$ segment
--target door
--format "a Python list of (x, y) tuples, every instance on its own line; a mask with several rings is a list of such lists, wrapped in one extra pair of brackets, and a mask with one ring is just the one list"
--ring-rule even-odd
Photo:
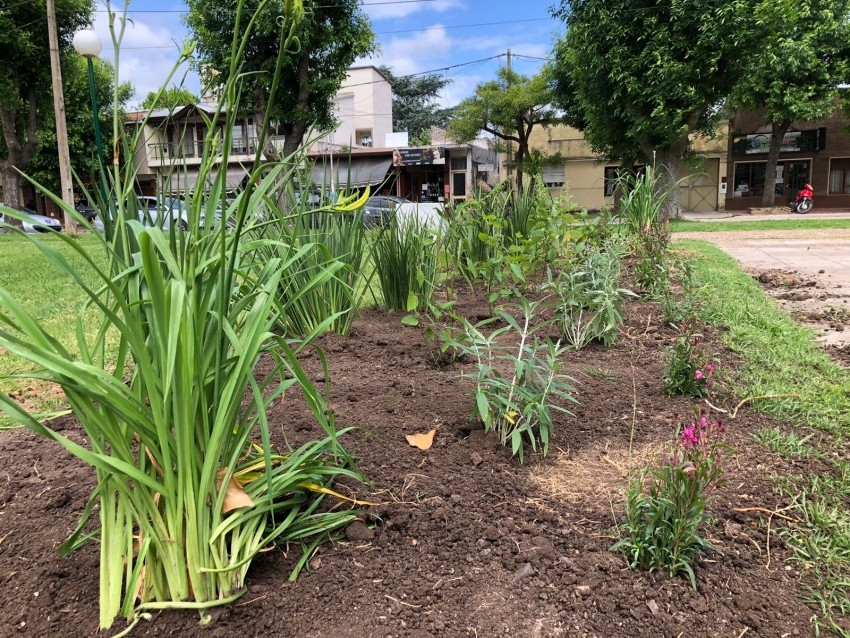
[(785, 162), (785, 171), (787, 174), (785, 183), (786, 187), (786, 199), (789, 201), (794, 201), (798, 193), (810, 180), (809, 171), (810, 161)]
[(720, 158), (706, 158), (701, 171), (690, 175), (685, 183), (685, 187), (682, 196), (682, 204), (683, 210), (705, 212), (718, 210), (719, 174)]

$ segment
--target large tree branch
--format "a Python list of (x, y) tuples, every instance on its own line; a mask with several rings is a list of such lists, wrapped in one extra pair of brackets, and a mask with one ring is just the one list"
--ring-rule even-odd
[(521, 141), (519, 137), (505, 134), (501, 132), (494, 128), (485, 125), (480, 128), (484, 131), (492, 134), (506, 141), (514, 141), (520, 143)]
[(17, 116), (16, 111), (8, 109), (2, 104), (0, 104), (0, 124), (2, 124), (3, 135), (7, 150), (8, 159), (14, 164), (18, 161), (15, 159), (21, 154), (21, 146), (18, 139), (15, 123)]

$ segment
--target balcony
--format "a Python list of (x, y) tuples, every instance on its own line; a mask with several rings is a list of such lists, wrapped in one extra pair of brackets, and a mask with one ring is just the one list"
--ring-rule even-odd
[[(152, 168), (177, 165), (194, 166), (200, 165), (203, 154), (204, 141), (185, 140), (181, 142), (171, 142), (151, 143), (147, 145), (147, 158), (148, 166)], [(253, 160), (256, 149), (257, 141), (256, 138), (250, 140), (240, 139), (233, 139), (230, 160)]]

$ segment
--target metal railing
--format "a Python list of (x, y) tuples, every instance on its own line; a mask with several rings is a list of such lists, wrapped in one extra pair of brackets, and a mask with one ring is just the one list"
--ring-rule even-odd
[[(185, 140), (181, 142), (164, 142), (148, 144), (148, 158), (159, 162), (196, 158), (200, 158), (203, 154), (204, 141)], [(251, 155), (255, 153), (257, 140), (255, 138), (250, 140), (240, 139), (233, 140), (231, 151), (231, 155)]]

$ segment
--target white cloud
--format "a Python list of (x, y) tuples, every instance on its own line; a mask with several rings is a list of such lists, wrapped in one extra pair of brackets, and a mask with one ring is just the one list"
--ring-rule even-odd
[[(181, 45), (186, 36), (185, 28), (177, 21), (169, 21), (169, 25), (159, 25), (144, 18), (139, 19), (131, 14), (126, 26), (121, 43), (119, 62), (119, 77), (121, 81), (130, 81), (136, 91), (130, 105), (138, 105), (150, 92), (159, 89), (163, 84), (178, 58)], [(103, 42), (101, 57), (115, 63), (112, 39), (108, 25), (108, 16), (102, 12), (97, 12), (94, 27)], [(195, 73), (189, 71), (188, 65), (183, 65), (171, 80), (170, 85), (179, 84), (185, 79), (184, 86), (196, 94), (200, 92), (200, 83)], [(116, 38), (120, 30), (120, 20), (116, 16), (115, 23)]]
[[(459, 0), (412, 1), (406, 2), (388, 2), (384, 0), (371, 0), (374, 4), (372, 4), (367, 0), (363, 7), (370, 19), (374, 21), (386, 19), (403, 18), (420, 11), (426, 11), (430, 13), (439, 13), (454, 9), (466, 9), (465, 4)], [(386, 2), (385, 4), (376, 4), (380, 1)]]
[(365, 61), (377, 65), (386, 65), (397, 75), (406, 75), (420, 72), (447, 65), (446, 60), (450, 58), (456, 44), (448, 35), (445, 29), (437, 24), (437, 28), (432, 28), (426, 31), (419, 31), (409, 37), (394, 37), (381, 45), (381, 51), (379, 55)]

